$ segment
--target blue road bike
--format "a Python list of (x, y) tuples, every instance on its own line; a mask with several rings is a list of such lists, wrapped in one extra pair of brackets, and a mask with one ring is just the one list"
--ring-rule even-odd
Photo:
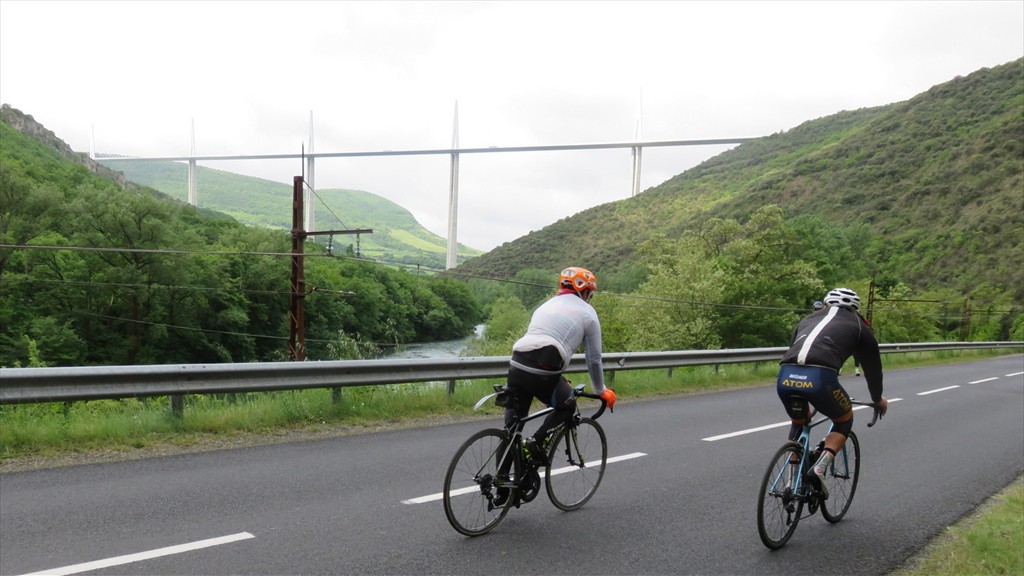
[[(757, 521), (759, 535), (765, 546), (771, 549), (782, 548), (791, 537), (801, 519), (813, 515), (820, 509), (823, 516), (830, 523), (839, 522), (849, 509), (856, 490), (859, 476), (861, 456), (859, 440), (852, 430), (843, 447), (836, 455), (826, 474), (827, 499), (822, 493), (818, 478), (812, 470), (824, 446), (824, 439), (814, 449), (810, 447), (811, 429), (831, 420), (823, 417), (813, 422), (813, 414), (804, 425), (797, 440), (788, 442), (775, 453), (764, 475), (758, 496)], [(874, 410), (874, 417), (867, 427), (872, 427), (880, 416), (880, 408), (876, 403), (854, 402), (855, 405), (871, 406)]]

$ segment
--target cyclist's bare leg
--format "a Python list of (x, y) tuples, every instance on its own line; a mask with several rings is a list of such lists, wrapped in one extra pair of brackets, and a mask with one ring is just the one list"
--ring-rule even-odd
[(803, 425), (807, 423), (807, 418), (801, 418), (799, 419), (791, 419), (791, 427), (788, 434), (788, 441), (796, 442), (801, 432)]
[(786, 405), (786, 410), (791, 419), (791, 427), (788, 434), (788, 439), (792, 442), (796, 442), (801, 434), (803, 426), (811, 421), (815, 413), (815, 409), (807, 400), (800, 397), (792, 397), (784, 402)]
[(824, 497), (828, 498), (829, 494), (825, 480), (825, 476), (836, 455), (842, 448), (852, 427), (853, 412), (849, 410), (842, 415), (832, 419), (832, 429), (824, 440), (824, 446), (818, 461), (814, 464), (813, 471), (819, 480), (819, 486)]
[[(825, 437), (825, 448), (831, 450), (834, 454), (841, 450), (847, 439), (847, 435), (833, 430)], [(834, 428), (836, 424), (842, 424), (852, 420), (853, 416), (853, 411), (849, 411), (841, 416), (832, 419)]]
[(808, 403), (805, 408), (806, 416), (799, 418), (791, 418), (791, 426), (788, 437), (790, 441), (796, 442), (801, 432), (804, 425), (812, 420), (816, 413), (816, 409)]

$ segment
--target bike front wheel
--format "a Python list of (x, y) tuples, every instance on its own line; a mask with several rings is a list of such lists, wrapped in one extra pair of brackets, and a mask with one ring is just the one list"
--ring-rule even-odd
[(581, 508), (594, 494), (601, 482), (607, 461), (607, 443), (605, 434), (601, 426), (595, 421), (589, 418), (583, 418), (573, 426), (564, 426), (555, 436), (549, 451), (549, 465), (545, 477), (546, 490), (552, 503), (561, 510), (572, 511)]
[(828, 488), (829, 498), (822, 502), (821, 511), (824, 518), (831, 523), (839, 522), (847, 512), (853, 499), (859, 478), (860, 458), (859, 442), (855, 433), (851, 431), (843, 447), (836, 455), (825, 476), (825, 482)]
[(781, 548), (791, 537), (799, 523), (804, 503), (794, 492), (798, 489), (799, 475), (799, 462), (802, 448), (796, 444), (787, 444), (779, 449), (773, 457), (764, 475), (758, 496), (757, 523), (759, 535), (765, 546), (771, 549)]
[(508, 432), (498, 429), (485, 429), (470, 437), (458, 450), (449, 465), (444, 479), (443, 501), (446, 517), (454, 529), (467, 536), (478, 536), (486, 533), (496, 526), (508, 512), (517, 492), (514, 487), (503, 489), (512, 491), (501, 505), (495, 505), (495, 499), (498, 495), (500, 480), (509, 485), (507, 478), (499, 479), (499, 467), (500, 450), (507, 445)]

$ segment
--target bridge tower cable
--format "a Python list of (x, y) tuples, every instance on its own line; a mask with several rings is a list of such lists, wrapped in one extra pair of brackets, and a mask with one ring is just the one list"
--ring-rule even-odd
[[(630, 197), (636, 196), (640, 192), (641, 174), (641, 164), (643, 147), (639, 146), (633, 146), (632, 151), (631, 191)], [(642, 92), (641, 90), (640, 101), (640, 108), (633, 141), (638, 143), (642, 141)]]
[(458, 202), (459, 148), (458, 125), (458, 103), (456, 100), (454, 112), (452, 146), (451, 157), (449, 203), (446, 269), (454, 269), (457, 264), (457, 224)]
[(196, 155), (195, 140), (194, 117), (191, 122), (191, 143), (190, 156), (188, 166), (188, 203), (193, 206), (198, 206), (197, 191), (197, 172)]
[(315, 195), (314, 176), (315, 169), (313, 112), (310, 110), (309, 139), (309, 153), (306, 157), (306, 182), (308, 186), (305, 199), (305, 230), (315, 230), (316, 226), (315, 221), (316, 204), (314, 196)]

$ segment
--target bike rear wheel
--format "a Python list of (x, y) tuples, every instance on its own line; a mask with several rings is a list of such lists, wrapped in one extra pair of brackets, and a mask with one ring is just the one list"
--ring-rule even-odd
[[(517, 490), (514, 486), (507, 488), (510, 492), (502, 506), (495, 506), (494, 500), (498, 493), (498, 481), (499, 449), (507, 443), (508, 433), (499, 429), (485, 429), (470, 437), (458, 450), (449, 464), (444, 480), (443, 501), (446, 517), (454, 529), (467, 536), (479, 536), (491, 530), (504, 518), (517, 496)], [(514, 477), (518, 469), (507, 474)]]
[(787, 444), (779, 449), (773, 457), (764, 475), (758, 496), (757, 524), (759, 535), (764, 545), (771, 549), (781, 548), (790, 538), (798, 525), (804, 505), (803, 500), (797, 497), (794, 491), (799, 473), (800, 446), (796, 444)]
[(851, 431), (842, 449), (836, 455), (826, 474), (825, 480), (829, 493), (829, 498), (822, 502), (821, 511), (824, 518), (831, 523), (839, 522), (847, 512), (853, 499), (859, 478), (860, 458), (859, 442), (855, 433)]
[(595, 421), (589, 418), (583, 418), (574, 425), (562, 427), (553, 440), (549, 453), (550, 465), (547, 469), (545, 477), (546, 490), (552, 503), (561, 510), (572, 511), (581, 508), (594, 494), (601, 482), (607, 461), (607, 443), (605, 434), (601, 426)]

